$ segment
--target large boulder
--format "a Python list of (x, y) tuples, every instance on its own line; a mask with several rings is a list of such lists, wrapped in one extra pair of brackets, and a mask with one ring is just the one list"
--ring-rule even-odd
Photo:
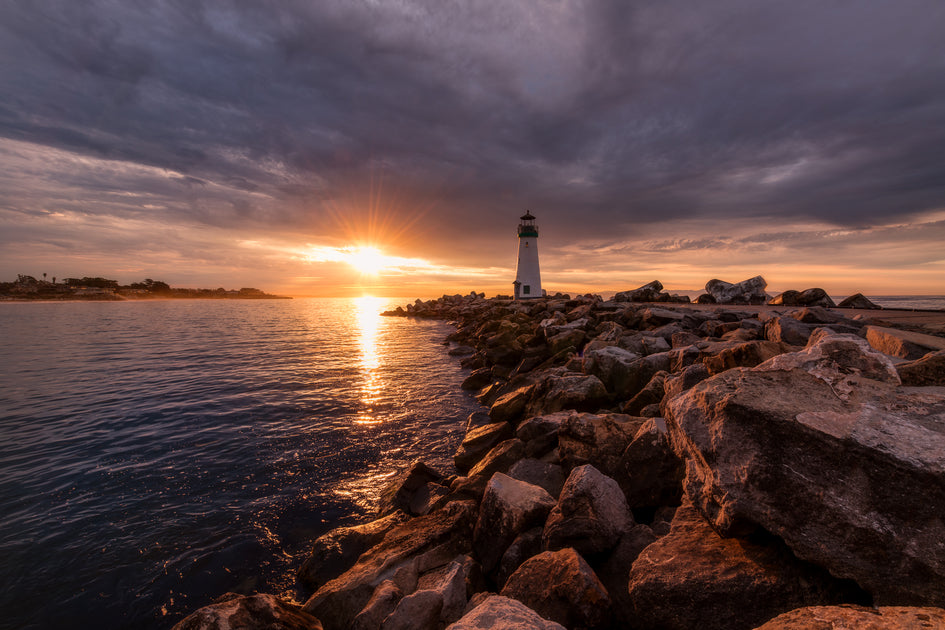
[(648, 419), (642, 424), (621, 457), (625, 472), (619, 479), (630, 508), (676, 505), (681, 497), (682, 481), (685, 469), (683, 464), (675, 454), (672, 448), (665, 419), (659, 417)]
[(784, 613), (759, 626), (756, 630), (910, 630), (945, 628), (945, 609), (929, 607), (882, 607), (846, 606), (810, 606)]
[(823, 288), (811, 288), (803, 291), (798, 294), (795, 299), (797, 305), (808, 306), (835, 307), (835, 304)]
[(347, 628), (370, 600), (376, 588), (385, 580), (391, 580), (405, 595), (415, 592), (421, 575), (449, 564), (456, 556), (471, 552), (470, 542), (477, 513), (476, 504), (471, 501), (455, 501), (427, 515), (415, 518), (392, 529), (380, 543), (363, 554), (351, 569), (320, 587), (304, 605), (303, 610), (314, 615), (330, 628)]
[(303, 563), (298, 571), (297, 576), (302, 583), (313, 590), (351, 568), (361, 554), (380, 542), (389, 531), (406, 520), (407, 516), (404, 512), (398, 511), (389, 515), (365, 524), (348, 527), (340, 527), (332, 530), (316, 540), (309, 556)]
[(544, 523), (546, 517), (556, 503), (555, 499), (542, 488), (513, 478), (501, 473), (495, 473), (489, 481), (481, 503), (473, 537), (473, 546), (486, 573), (492, 572), (498, 565), (503, 553), (516, 537), (528, 529)]
[(928, 353), (940, 350), (945, 350), (945, 338), (916, 332), (877, 326), (869, 325), (864, 328), (865, 336), (870, 345), (874, 348), (885, 354), (908, 360), (920, 359)]
[(527, 458), (518, 461), (510, 469), (508, 474), (511, 478), (544, 488), (556, 501), (566, 480), (563, 469), (560, 465), (531, 458)]
[(520, 601), (499, 595), (490, 595), (466, 614), (458, 621), (448, 626), (447, 630), (566, 630), (562, 625), (544, 618)]
[(626, 389), (626, 384), (633, 376), (634, 364), (640, 357), (639, 355), (617, 346), (606, 346), (594, 350), (586, 351), (584, 358), (584, 372), (598, 377), (609, 391), (614, 392)]
[(767, 340), (780, 343), (797, 346), (805, 346), (815, 326), (803, 323), (792, 317), (784, 316), (770, 318), (765, 324), (764, 334)]
[(385, 580), (378, 585), (367, 604), (358, 614), (352, 622), (351, 630), (379, 630), (387, 617), (393, 612), (404, 595), (400, 588), (392, 580)]
[(512, 438), (502, 442), (489, 451), (469, 472), (467, 476), (485, 476), (490, 479), (495, 472), (507, 472), (512, 465), (525, 456), (524, 443), (517, 438)]
[(610, 614), (610, 597), (605, 588), (589, 565), (574, 549), (567, 548), (561, 550), (544, 552), (525, 561), (508, 579), (500, 594), (520, 601), (543, 617), (557, 622), (568, 628), (585, 628), (589, 629), (607, 627)]
[(385, 515), (390, 514), (399, 510), (409, 513), (418, 514), (411, 509), (416, 493), (426, 487), (428, 483), (438, 483), (443, 480), (443, 476), (438, 472), (422, 462), (417, 460), (413, 465), (398, 472), (388, 484), (380, 492), (378, 514)]
[(734, 284), (716, 279), (709, 280), (705, 287), (707, 294), (711, 295), (717, 304), (764, 304), (767, 299), (765, 291), (767, 283), (761, 275)]
[(910, 362), (898, 364), (896, 368), (904, 386), (945, 386), (945, 350), (931, 352), (919, 359)]
[(716, 354), (704, 357), (703, 362), (711, 376), (736, 367), (753, 367), (784, 352), (785, 348), (779, 343), (765, 340), (766, 341), (752, 341), (742, 342), (725, 348)]
[(234, 627), (244, 630), (321, 630), (322, 625), (317, 618), (305, 612), (296, 606), (269, 594), (260, 594), (245, 596), (231, 593), (222, 597), (215, 603), (199, 609), (176, 624), (172, 630), (229, 630)]
[(857, 293), (842, 300), (837, 306), (840, 308), (863, 309), (878, 309), (882, 308), (871, 301), (861, 293)]
[(420, 578), (416, 592), (401, 598), (393, 610), (382, 622), (379, 630), (439, 630), (448, 624), (456, 621), (462, 616), (467, 603), (466, 582), (466, 572), (462, 563), (454, 561), (436, 571), (432, 571)]
[(596, 411), (606, 404), (609, 398), (605, 387), (596, 376), (570, 373), (559, 376), (554, 376), (545, 380), (530, 402), (526, 410), (526, 415), (538, 415), (547, 414), (567, 409), (572, 409), (582, 411)]
[(675, 513), (670, 532), (644, 549), (634, 563), (629, 575), (628, 594), (639, 627), (684, 630), (695, 628), (710, 630), (748, 630), (778, 614), (805, 605), (840, 602), (848, 593), (822, 570), (798, 561), (778, 540), (772, 540), (765, 544), (737, 538), (723, 538), (713, 530), (700, 513), (687, 500)]
[(589, 464), (573, 469), (562, 490), (557, 503), (546, 520), (542, 540), (543, 548), (553, 550), (572, 546), (585, 556), (593, 556), (610, 550), (617, 544), (621, 537), (635, 524), (624, 495), (617, 483)]
[(871, 349), (862, 338), (818, 329), (804, 351), (780, 355), (752, 369), (738, 368), (707, 379), (665, 405), (674, 449), (687, 463), (685, 490), (718, 531), (732, 535), (760, 526), (785, 540), (798, 556), (827, 568), (835, 576), (854, 579), (882, 604), (941, 605), (945, 600), (945, 504), (945, 389), (900, 389), (898, 374), (888, 357)]
[(636, 289), (615, 293), (613, 300), (615, 302), (653, 302), (660, 301), (660, 295), (664, 287), (659, 280), (655, 280)]

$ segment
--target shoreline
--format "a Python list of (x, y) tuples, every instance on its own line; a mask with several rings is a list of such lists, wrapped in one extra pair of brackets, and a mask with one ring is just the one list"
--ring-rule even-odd
[[(472, 294), (417, 302), (384, 315), (444, 319), (457, 327), (447, 338), (450, 351), (470, 372), (464, 384), (488, 410), (468, 417), (465, 438), (453, 459), (459, 474), (446, 476), (420, 463), (398, 473), (384, 492), (374, 521), (335, 529), (316, 540), (298, 575), (313, 594), (301, 607), (268, 595), (227, 595), (177, 624), (182, 629), (209, 615), (297, 616), (306, 627), (343, 628), (408, 627), (435, 630), (481, 618), (523, 617), (534, 627), (643, 628), (651, 627), (754, 628), (786, 615), (805, 616), (810, 606), (856, 626), (855, 614), (924, 616), (945, 621), (945, 557), (918, 542), (934, 534), (920, 524), (945, 521), (945, 431), (945, 312), (754, 305), (605, 302), (597, 296), (560, 296), (515, 302)], [(862, 522), (862, 513), (876, 514), (875, 524)]]

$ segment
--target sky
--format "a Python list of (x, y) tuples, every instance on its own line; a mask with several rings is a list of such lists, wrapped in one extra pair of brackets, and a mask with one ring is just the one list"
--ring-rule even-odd
[(0, 280), (46, 273), (51, 277), (102, 276), (128, 283), (151, 278), (182, 287), (248, 287), (297, 296), (375, 295), (428, 297), (473, 291), (511, 294), (518, 248), (516, 226), (525, 209), (537, 217), (543, 288), (574, 293), (628, 290), (658, 278), (669, 290), (700, 290), (712, 278), (735, 282), (761, 274), (770, 293), (821, 286), (833, 295), (945, 294), (945, 4), (939, 0), (722, 0), (477, 2), (389, 0), (170, 1), (152, 0), (0, 0)]

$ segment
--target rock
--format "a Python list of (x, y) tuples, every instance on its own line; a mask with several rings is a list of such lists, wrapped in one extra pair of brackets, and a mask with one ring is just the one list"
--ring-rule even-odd
[(608, 476), (624, 478), (626, 473), (623, 458), (623, 453), (645, 421), (643, 418), (630, 416), (623, 414), (594, 414), (584, 413), (570, 415), (562, 424), (558, 431), (559, 459), (567, 470), (586, 464), (592, 464)]
[(483, 458), (493, 447), (514, 436), (512, 426), (507, 422), (498, 422), (479, 427), (467, 432), (460, 446), (454, 455), (453, 460), (456, 467), (460, 472), (466, 472)]
[(857, 293), (842, 300), (837, 306), (840, 308), (863, 309), (880, 309), (880, 307), (872, 302), (861, 293)]
[(695, 301), (698, 304), (713, 304), (717, 303), (715, 298), (710, 294), (709, 293), (698, 295)]
[(901, 363), (895, 366), (903, 385), (911, 386), (945, 386), (945, 349), (927, 354), (920, 359), (906, 363)]
[(626, 499), (616, 481), (604, 475), (591, 465), (583, 465), (572, 470), (562, 490), (558, 501), (547, 518), (542, 538), (543, 548), (553, 550), (572, 546), (583, 555), (592, 556), (612, 549), (620, 539), (634, 524)]
[(303, 563), (297, 574), (298, 579), (313, 591), (329, 580), (335, 578), (353, 566), (360, 555), (381, 541), (392, 528), (404, 522), (408, 516), (403, 512), (398, 511), (380, 519), (365, 524), (349, 527), (342, 527), (334, 529), (317, 539), (309, 556)]
[(447, 354), (450, 356), (456, 356), (463, 357), (472, 355), (476, 353), (476, 349), (470, 346), (464, 345), (460, 345), (450, 349)]
[(530, 458), (517, 461), (510, 469), (508, 475), (513, 478), (543, 488), (556, 502), (565, 481), (565, 476), (562, 466)]
[(788, 290), (766, 302), (770, 305), (796, 306), (799, 304), (798, 301), (799, 292), (795, 290)]
[(395, 609), (403, 596), (403, 592), (393, 581), (385, 580), (378, 585), (369, 601), (362, 611), (357, 614), (352, 623), (351, 630), (379, 630), (385, 620)]
[(411, 513), (411, 503), (416, 492), (430, 482), (437, 483), (443, 479), (442, 475), (422, 462), (417, 461), (410, 467), (399, 472), (392, 481), (387, 484), (380, 494), (378, 513), (382, 515), (390, 514), (398, 510)]
[(478, 476), (458, 477), (452, 481), (450, 488), (452, 493), (459, 500), (467, 498), (475, 500), (477, 503), (481, 500), (488, 482), (488, 477), (477, 475)]
[(874, 608), (862, 606), (843, 605), (845, 606), (815, 606), (800, 608), (780, 615), (758, 627), (756, 630), (910, 630), (945, 628), (945, 612), (942, 608), (922, 607), (884, 607)]
[(546, 517), (555, 505), (555, 499), (542, 488), (510, 477), (501, 473), (496, 473), (491, 478), (484, 494), (473, 536), (473, 546), (486, 573), (490, 573), (497, 567), (504, 552), (517, 536), (528, 529), (544, 523)]
[(489, 414), (493, 422), (515, 422), (520, 419), (532, 394), (534, 388), (533, 384), (528, 386), (524, 386), (502, 395), (491, 405)]
[(608, 391), (613, 392), (626, 390), (626, 384), (633, 377), (634, 363), (641, 357), (637, 354), (616, 346), (609, 346), (587, 352), (584, 358), (584, 372), (598, 377)]
[(621, 412), (631, 415), (639, 415), (641, 410), (649, 405), (658, 404), (662, 399), (664, 395), (664, 382), (669, 373), (665, 371), (661, 371), (654, 374), (645, 387), (641, 390), (629, 401), (623, 404), (621, 408)]
[(832, 312), (821, 306), (811, 306), (792, 311), (787, 315), (800, 322), (808, 324), (830, 324), (839, 322), (845, 318)]
[(318, 619), (302, 610), (298, 607), (272, 595), (260, 594), (245, 596), (229, 593), (215, 603), (199, 609), (173, 626), (173, 630), (228, 630), (232, 628), (239, 628), (243, 630), (322, 630), (322, 625)]
[(492, 382), (492, 369), (489, 367), (483, 367), (473, 371), (466, 378), (461, 385), (461, 388), (465, 390), (478, 390), (488, 385)]
[(664, 397), (661, 403), (661, 407), (680, 393), (689, 389), (709, 377), (708, 369), (701, 363), (697, 363), (684, 368), (679, 374), (668, 376), (664, 381)]
[(480, 411), (476, 411), (469, 414), (465, 424), (465, 431), (468, 432), (478, 427), (490, 424), (492, 421), (487, 412)]
[(684, 466), (672, 449), (665, 420), (661, 418), (651, 418), (642, 424), (622, 455), (622, 461), (626, 471), (625, 480), (621, 485), (630, 507), (635, 508), (677, 504), (681, 497)]
[(644, 310), (641, 315), (645, 326), (652, 328), (656, 328), (668, 324), (680, 322), (684, 319), (684, 314), (678, 311), (661, 308), (652, 307)]
[(562, 625), (545, 619), (524, 604), (514, 599), (493, 594), (484, 599), (480, 604), (467, 613), (457, 622), (448, 626), (447, 630), (566, 630)]
[(440, 619), (443, 603), (441, 594), (431, 590), (418, 590), (410, 595), (403, 597), (397, 604), (394, 610), (384, 621), (381, 626), (381, 630), (437, 630), (441, 629)]
[(512, 438), (501, 443), (495, 447), (469, 471), (469, 476), (483, 475), (490, 479), (495, 472), (506, 472), (517, 461), (525, 456), (524, 443), (517, 438)]
[(755, 277), (733, 284), (721, 280), (715, 279), (708, 281), (705, 287), (706, 292), (713, 297), (716, 303), (723, 304), (764, 304), (767, 299), (765, 291), (767, 284), (762, 276)]
[(629, 573), (628, 595), (639, 627), (650, 628), (724, 630), (750, 629), (780, 613), (801, 606), (840, 601), (848, 593), (833, 581), (825, 571), (800, 562), (792, 556), (783, 544), (773, 539), (767, 544), (734, 538), (722, 538), (712, 529), (699, 512), (687, 501), (676, 512), (670, 533), (643, 549)]
[(582, 346), (586, 338), (586, 336), (583, 330), (575, 329), (573, 330), (566, 330), (555, 335), (547, 340), (549, 350), (552, 355), (558, 354), (564, 352), (577, 352)]
[(608, 394), (603, 384), (597, 377), (579, 374), (574, 374), (554, 377), (547, 379), (530, 403), (526, 410), (528, 415), (540, 415), (568, 409), (572, 409), (580, 411), (595, 411), (608, 402)]
[(380, 543), (361, 555), (352, 568), (319, 588), (305, 604), (302, 610), (316, 616), (329, 628), (347, 628), (368, 602), (379, 584), (386, 580), (392, 580), (403, 593), (413, 593), (421, 574), (448, 564), (457, 556), (469, 552), (473, 526), (477, 515), (476, 504), (470, 501), (454, 501), (441, 509), (424, 516), (417, 517), (392, 529)]
[(612, 610), (615, 628), (638, 627), (635, 621), (636, 617), (628, 591), (629, 577), (633, 563), (644, 549), (657, 540), (657, 536), (649, 526), (638, 523), (622, 536), (616, 547), (596, 569), (596, 573), (612, 599)]
[(823, 289), (819, 288), (811, 288), (803, 291), (795, 297), (796, 305), (811, 306), (833, 307), (836, 305)]
[(429, 482), (422, 486), (413, 494), (409, 507), (410, 514), (418, 516), (428, 514), (434, 506), (441, 502), (450, 494), (449, 488), (439, 483)]
[(539, 526), (525, 531), (516, 537), (504, 552), (498, 566), (495, 577), (495, 583), (500, 588), (505, 584), (511, 574), (515, 572), (524, 561), (542, 552), (542, 537), (543, 527)]
[(678, 348), (685, 348), (697, 343), (703, 339), (697, 335), (687, 331), (673, 333), (671, 337), (671, 347), (675, 349)]
[[(419, 580), (417, 592), (430, 591), (438, 594), (441, 602), (440, 615), (439, 619), (441, 623), (438, 627), (457, 621), (464, 613), (467, 603), (467, 569), (463, 562), (454, 561), (445, 567), (425, 574)], [(461, 559), (465, 561), (472, 561), (468, 556)]]
[(574, 549), (567, 548), (556, 551), (546, 551), (525, 561), (509, 578), (500, 594), (520, 601), (543, 617), (557, 622), (568, 628), (605, 628), (609, 621), (610, 598), (605, 588), (589, 565)]
[(564, 421), (577, 412), (571, 411), (561, 411), (532, 417), (522, 422), (516, 431), (516, 436), (526, 443), (525, 450), (527, 456), (531, 458), (538, 458), (557, 447), (558, 441), (558, 431)]
[(874, 348), (885, 354), (909, 360), (913, 360), (921, 358), (930, 352), (945, 350), (945, 338), (909, 331), (877, 326), (869, 325), (864, 327), (865, 336), (870, 345)]
[(702, 382), (671, 401), (665, 408), (674, 450), (687, 461), (686, 491), (719, 532), (735, 535), (759, 525), (784, 540), (799, 557), (827, 568), (834, 576), (853, 579), (875, 596), (876, 603), (940, 605), (945, 602), (945, 516), (945, 392), (936, 388), (901, 389), (893, 364), (858, 337), (818, 329), (805, 351), (782, 355), (752, 369), (734, 369)]
[(704, 357), (703, 362), (711, 376), (736, 367), (752, 367), (758, 365), (771, 358), (781, 354), (784, 350), (780, 343), (769, 341), (751, 341), (739, 343), (727, 348), (712, 356)]
[(636, 289), (617, 293), (614, 295), (613, 302), (654, 302), (659, 301), (663, 286), (657, 279)]
[(803, 323), (792, 317), (783, 316), (769, 319), (765, 324), (765, 338), (770, 341), (797, 346), (805, 346), (814, 327)]

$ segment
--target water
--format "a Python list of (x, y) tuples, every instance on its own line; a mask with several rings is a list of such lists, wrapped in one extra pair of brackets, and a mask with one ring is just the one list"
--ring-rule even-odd
[(397, 300), (356, 300), (99, 302), (0, 304), (0, 525), (0, 628), (165, 628), (226, 591), (275, 593), (300, 600), (293, 575), (315, 537), (337, 525), (351, 523), (370, 514), (378, 489), (395, 468), (421, 458), (448, 473), (451, 456), (462, 437), (462, 420), (479, 405), (458, 387), (464, 375), (440, 342), (450, 329), (446, 323), (377, 316)]
[(930, 296), (879, 296), (870, 298), (874, 303), (887, 309), (924, 310), (945, 310), (945, 296)]

